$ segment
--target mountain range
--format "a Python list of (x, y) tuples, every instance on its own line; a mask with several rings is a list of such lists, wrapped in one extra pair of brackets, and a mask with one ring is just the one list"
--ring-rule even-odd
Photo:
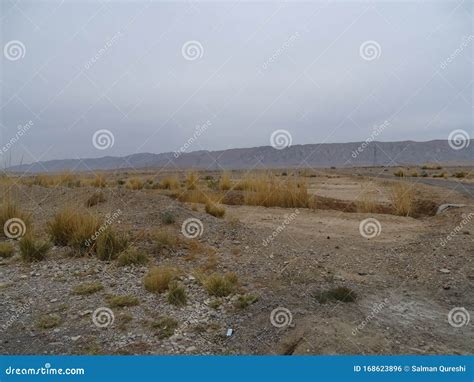
[(155, 154), (151, 153), (138, 153), (121, 157), (106, 156), (99, 158), (70, 159), (52, 160), (8, 167), (6, 171), (35, 173), (42, 172), (105, 170), (159, 168), (174, 168), (179, 169), (190, 168), (214, 170), (219, 169), (283, 168), (302, 167), (316, 167), (320, 168), (337, 167), (419, 165), (426, 163), (442, 163), (446, 165), (474, 165), (474, 159), (473, 140), (465, 141), (462, 147), (454, 147), (448, 140), (433, 140), (424, 142), (407, 141), (391, 142), (375, 142), (332, 143), (295, 145), (282, 149), (276, 149), (270, 146), (264, 146), (249, 148), (239, 148), (216, 151), (203, 150), (186, 153), (176, 153), (171, 152)]

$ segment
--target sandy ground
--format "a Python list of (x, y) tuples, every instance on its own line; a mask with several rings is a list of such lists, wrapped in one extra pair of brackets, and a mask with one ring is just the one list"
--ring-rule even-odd
[[(170, 305), (165, 296), (146, 292), (142, 282), (147, 266), (118, 267), (114, 262), (105, 262), (89, 257), (71, 258), (65, 248), (53, 248), (48, 259), (37, 263), (25, 264), (16, 257), (0, 260), (0, 314), (2, 318), (0, 352), (10, 354), (376, 354), (434, 353), (472, 354), (474, 339), (473, 320), (458, 327), (450, 325), (450, 312), (463, 308), (471, 317), (474, 312), (474, 199), (447, 188), (420, 185), (419, 193), (437, 202), (465, 203), (467, 207), (449, 210), (441, 215), (416, 219), (385, 214), (355, 213), (327, 210), (293, 209), (240, 206), (226, 206), (226, 216), (222, 220), (206, 214), (202, 205), (193, 210), (191, 205), (178, 202), (152, 190), (105, 189), (107, 201), (92, 209), (101, 216), (121, 210), (120, 218), (112, 224), (114, 229), (132, 237), (163, 225), (159, 215), (165, 210), (173, 213), (177, 221), (169, 228), (181, 239), (178, 248), (157, 254), (143, 241), (134, 243), (149, 253), (154, 264), (179, 266), (183, 271), (181, 279), (188, 295), (188, 305), (180, 308)], [(62, 205), (76, 203), (79, 208), (94, 189), (88, 187), (73, 189), (18, 186), (14, 191), (15, 198), (26, 209), (32, 212), (37, 233), (45, 236), (45, 224)], [(387, 202), (388, 181), (345, 176), (311, 178), (310, 188), (315, 194), (345, 200), (354, 200), (358, 190), (367, 189), (381, 202)], [(218, 299), (209, 296), (195, 276), (196, 270), (208, 267), (208, 272), (236, 272), (240, 287), (230, 296)], [(140, 305), (113, 309), (115, 321), (104, 329), (93, 325), (92, 316), (96, 309), (107, 306), (108, 294), (131, 294), (139, 299)], [(192, 257), (188, 239), (182, 237), (181, 224), (190, 217), (201, 219), (204, 228), (197, 251)], [(354, 302), (320, 301), (316, 298), (320, 292), (340, 286), (348, 287), (358, 295)], [(170, 338), (160, 338), (150, 327), (150, 322), (164, 315), (175, 318), (179, 324)], [(99, 281), (105, 286), (103, 290), (89, 296), (76, 296), (71, 291), (73, 287), (85, 281)], [(360, 234), (361, 221), (371, 218), (379, 222), (378, 235), (368, 238)], [(50, 329), (38, 329), (37, 320), (46, 313), (60, 316), (60, 324)], [(244, 309), (236, 309), (238, 295), (257, 295), (258, 300)]]

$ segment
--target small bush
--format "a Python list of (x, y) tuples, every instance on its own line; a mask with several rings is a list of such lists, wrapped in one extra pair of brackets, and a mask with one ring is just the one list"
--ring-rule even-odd
[(216, 273), (208, 277), (204, 282), (204, 286), (208, 293), (210, 295), (218, 297), (225, 297), (234, 292), (237, 285), (238, 280), (236, 275), (232, 273), (229, 273), (225, 275), (221, 275)]
[(61, 323), (61, 318), (59, 315), (55, 314), (47, 314), (49, 315), (44, 315), (39, 318), (36, 324), (38, 328), (43, 329), (48, 329), (56, 327)]
[(21, 257), (22, 255), (23, 260), (30, 262), (35, 261), (39, 261), (43, 260), (46, 256), (51, 247), (50, 243), (46, 241), (41, 241), (36, 239), (30, 234), (24, 236), (20, 241), (19, 245), (20, 251)]
[(74, 294), (81, 295), (89, 295), (97, 292), (103, 290), (103, 285), (99, 282), (95, 282), (91, 283), (86, 283), (80, 284), (74, 287), (72, 291)]
[(418, 173), (415, 171), (411, 173), (411, 177), (418, 177)]
[(164, 316), (166, 317), (162, 317), (158, 320), (152, 323), (151, 326), (155, 331), (155, 333), (158, 337), (158, 339), (165, 339), (172, 336), (178, 326), (178, 322), (174, 319), (170, 317)]
[(325, 303), (329, 301), (354, 302), (356, 300), (357, 296), (355, 292), (351, 289), (347, 287), (337, 287), (326, 291), (320, 292), (315, 295), (316, 300), (321, 303)]
[(108, 296), (106, 300), (111, 308), (119, 307), (126, 307), (139, 305), (140, 302), (139, 299), (133, 296), (129, 295), (119, 295), (117, 296)]
[(152, 267), (145, 276), (144, 283), (145, 289), (151, 292), (157, 293), (161, 293), (168, 290), (170, 283), (177, 278), (178, 274), (178, 270), (174, 268), (170, 267), (160, 266)]
[(143, 252), (133, 247), (130, 247), (125, 250), (121, 252), (117, 259), (117, 263), (119, 266), (136, 265), (146, 265), (149, 260), (148, 256)]
[(1, 242), (0, 245), (0, 258), (8, 258), (14, 255), (14, 247), (11, 243), (7, 242)]
[(85, 207), (90, 207), (94, 206), (98, 204), (106, 201), (106, 199), (103, 193), (101, 192), (95, 192), (87, 199), (85, 205), (87, 206)]
[(207, 202), (205, 206), (205, 211), (209, 214), (216, 217), (223, 217), (225, 213), (225, 208), (216, 204), (215, 204), (211, 202)]
[(144, 187), (144, 183), (141, 179), (137, 178), (131, 178), (127, 181), (126, 188), (128, 189), (135, 190), (139, 190), (143, 188)]
[(171, 282), (169, 285), (169, 290), (167, 298), (168, 302), (173, 305), (178, 306), (183, 306), (186, 304), (187, 298), (185, 288), (181, 285), (175, 282)]
[(96, 252), (99, 259), (109, 261), (114, 259), (126, 248), (127, 244), (127, 239), (119, 236), (109, 227), (100, 233), (96, 241)]
[(161, 220), (163, 224), (169, 225), (175, 223), (175, 217), (171, 211), (166, 211), (161, 214)]

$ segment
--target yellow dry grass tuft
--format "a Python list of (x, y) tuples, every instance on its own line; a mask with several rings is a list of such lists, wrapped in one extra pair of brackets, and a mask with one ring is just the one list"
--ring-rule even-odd
[(415, 190), (414, 186), (407, 183), (397, 183), (392, 187), (390, 195), (390, 200), (396, 215), (405, 216), (409, 216), (413, 211), (415, 199)]
[(146, 290), (157, 293), (161, 293), (168, 290), (170, 283), (178, 277), (179, 272), (176, 268), (163, 266), (157, 266), (151, 268), (145, 276), (144, 281), (144, 285)]

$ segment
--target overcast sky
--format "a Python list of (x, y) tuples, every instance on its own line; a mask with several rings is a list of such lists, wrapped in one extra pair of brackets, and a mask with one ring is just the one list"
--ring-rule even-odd
[[(126, 155), (138, 152), (175, 152), (194, 136), (188, 151), (268, 145), (273, 130), (284, 129), (291, 134), (293, 144), (363, 141), (372, 134), (374, 128), (389, 120), (389, 124), (376, 138), (381, 141), (446, 139), (452, 130), (463, 129), (472, 135), (473, 3), (469, 1), (413, 2), (222, 2), (64, 1), (33, 1), (1, 0), (1, 136), (4, 158), (11, 155), (13, 163), (53, 159)], [(114, 138), (105, 148), (93, 144), (94, 133), (103, 129), (109, 130)], [(196, 126), (207, 126), (196, 135)]]

